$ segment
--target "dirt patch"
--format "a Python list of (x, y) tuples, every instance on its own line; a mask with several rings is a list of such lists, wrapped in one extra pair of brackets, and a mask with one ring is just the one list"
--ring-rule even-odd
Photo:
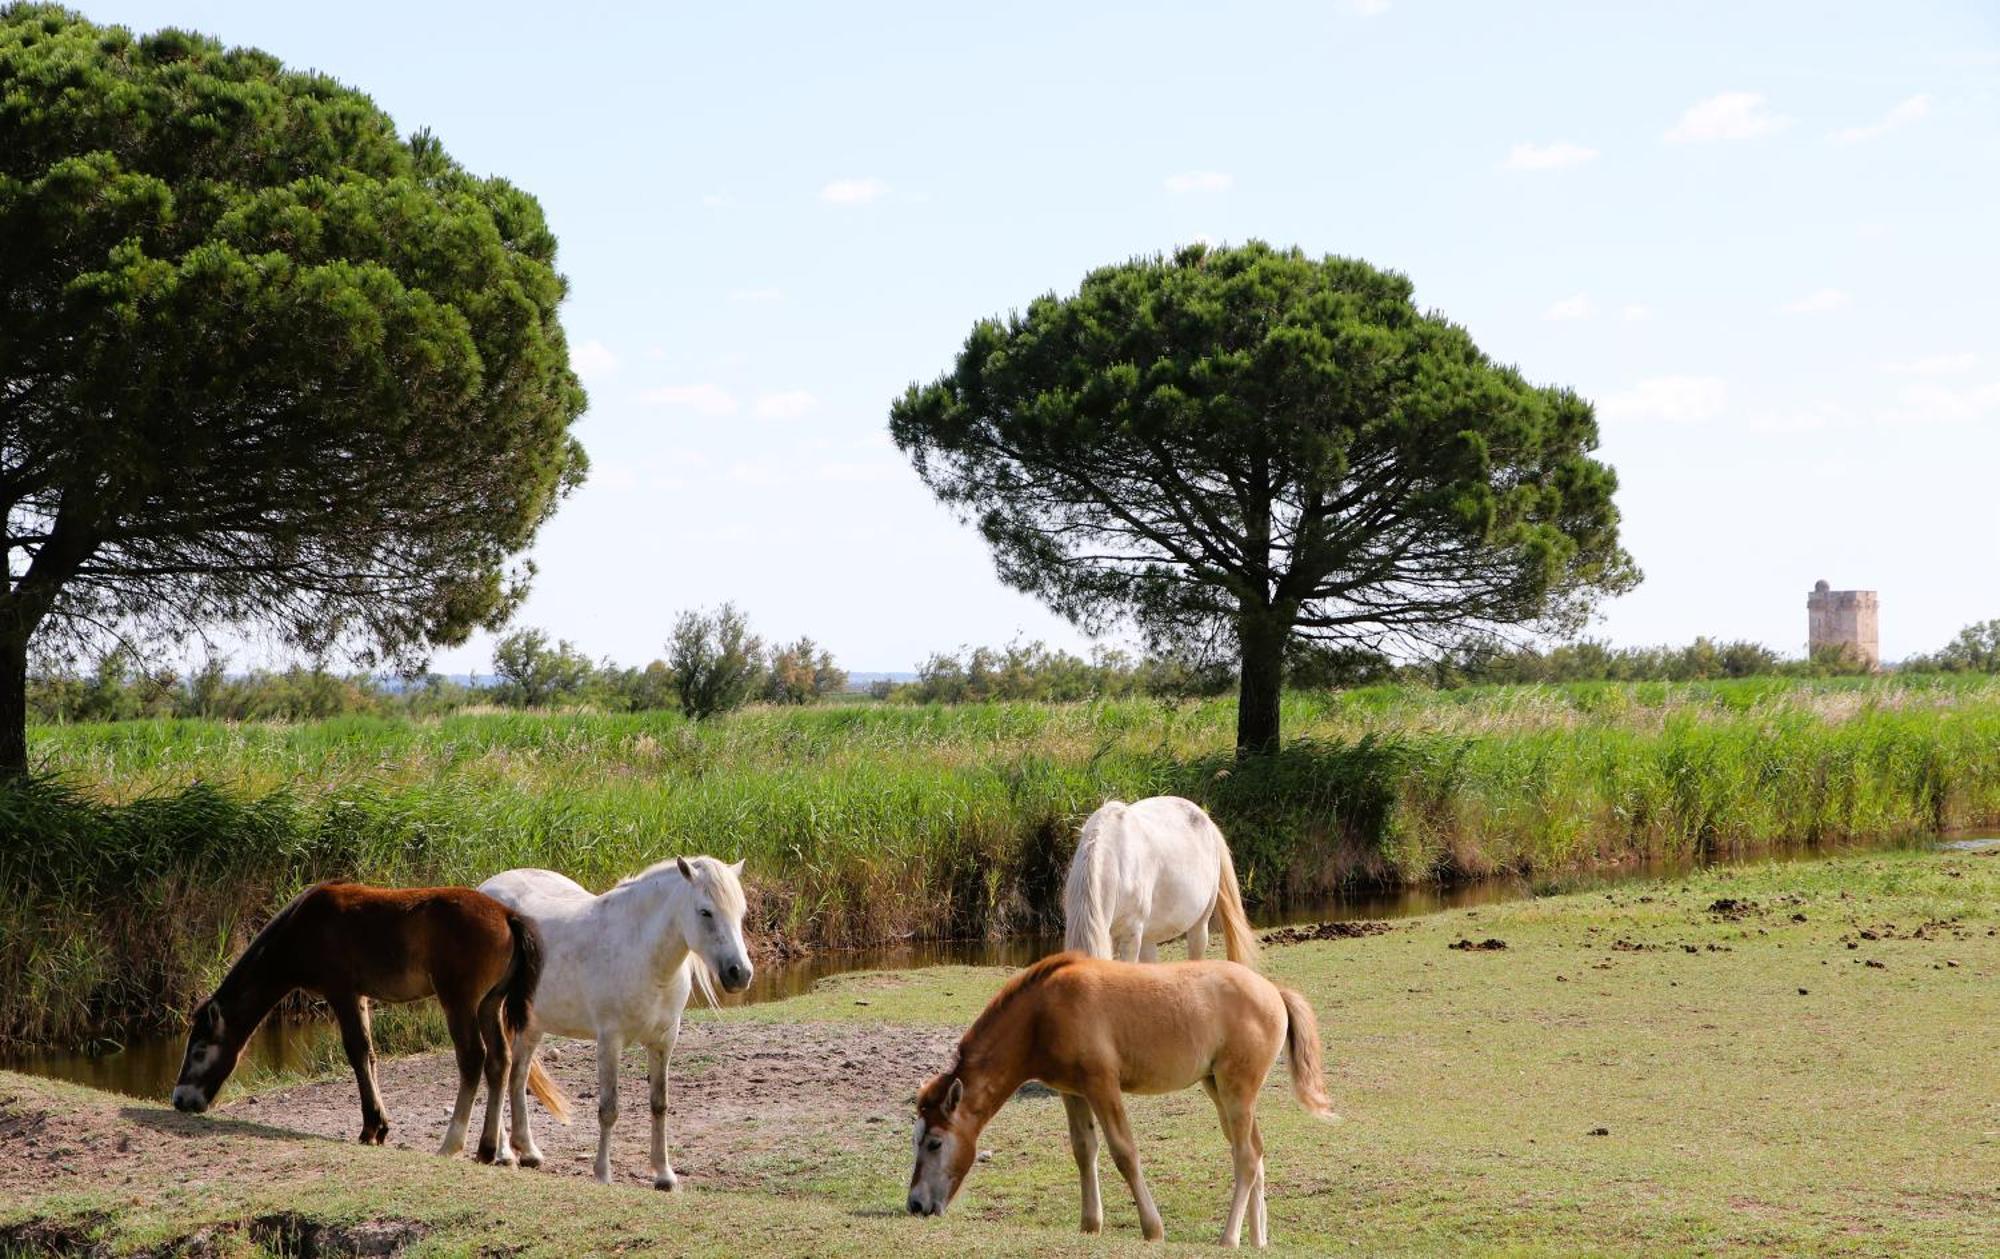
[(1390, 923), (1378, 921), (1335, 921), (1283, 927), (1263, 934), (1259, 940), (1266, 946), (1299, 944), (1308, 942), (1355, 939), (1384, 934), (1394, 930)]
[[(947, 1064), (957, 1036), (949, 1031), (832, 1023), (782, 1024), (700, 1022), (685, 1025), (669, 1065), (668, 1147), (677, 1177), (691, 1184), (737, 1187), (760, 1178), (759, 1166), (768, 1157), (792, 1152), (807, 1134), (820, 1147), (862, 1148), (878, 1132), (869, 1125), (902, 1120), (918, 1086)], [(543, 1062), (573, 1102), (573, 1123), (563, 1127), (534, 1106), (535, 1136), (546, 1161), (539, 1173), (589, 1177), (597, 1140), (597, 1076), (593, 1044), (552, 1039), (544, 1043)], [(377, 1075), (390, 1117), (389, 1145), (431, 1151), (440, 1143), (457, 1088), (450, 1056), (439, 1052), (383, 1062)], [(322, 1082), (225, 1102), (218, 1113), (309, 1134), (351, 1141), (359, 1134), (359, 1104), (352, 1078)], [(633, 1048), (620, 1063), (619, 1117), (613, 1131), (614, 1178), (650, 1185), (647, 1169), (650, 1117), (644, 1050)], [(474, 1113), (473, 1140), (484, 1109), (483, 1093)]]
[(1450, 950), (1465, 951), (1500, 951), (1509, 948), (1505, 941), (1495, 938), (1488, 938), (1482, 941), (1475, 941), (1465, 938), (1461, 938), (1447, 946)]
[(337, 1225), (289, 1212), (260, 1217), (250, 1222), (247, 1233), (262, 1249), (298, 1259), (337, 1259), (399, 1255), (428, 1231), (415, 1221), (387, 1219)]
[(104, 1225), (103, 1217), (83, 1216), (64, 1219), (32, 1219), (0, 1228), (0, 1254), (28, 1256), (87, 1256), (110, 1255), (110, 1244), (97, 1239)]
[[(916, 1088), (948, 1063), (957, 1037), (951, 1030), (833, 1023), (702, 1022), (685, 1026), (669, 1068), (668, 1143), (675, 1172), (689, 1186), (737, 1189), (793, 1179), (800, 1149), (843, 1152), (908, 1141), (902, 1133)], [(351, 1076), (243, 1097), (224, 1089), (223, 1104), (204, 1117), (104, 1097), (55, 1106), (33, 1093), (0, 1088), (0, 1130), (8, 1156), (0, 1161), (0, 1201), (28, 1201), (72, 1189), (202, 1183), (224, 1166), (231, 1184), (285, 1183), (314, 1161), (308, 1145), (315, 1137), (352, 1143), (360, 1130), (359, 1102)], [(589, 1177), (595, 1151), (597, 1091), (594, 1045), (553, 1039), (544, 1043), (544, 1062), (574, 1103), (574, 1122), (563, 1127), (534, 1106), (535, 1133), (546, 1160), (540, 1171), (507, 1174)], [(439, 1145), (456, 1091), (456, 1070), (447, 1052), (384, 1060), (377, 1071), (390, 1121), (389, 1144), (428, 1153)], [(264, 1229), (276, 1243), (296, 1233), (296, 1244), (265, 1246), (289, 1254), (388, 1254), (417, 1240), (394, 1221), (336, 1225), (274, 1218), (216, 1225), (177, 1244), (177, 1253), (208, 1253), (241, 1245), (241, 1233)], [(612, 1138), (614, 1180), (648, 1187), (649, 1104), (644, 1050), (634, 1048), (620, 1062), (618, 1121)], [(21, 1234), (0, 1234), (0, 1253), (91, 1254), (93, 1221), (69, 1219), (12, 1225)], [(473, 1142), (484, 1107), (483, 1096), (474, 1113)]]
[(1707, 907), (1707, 913), (1734, 920), (1740, 919), (1757, 912), (1758, 907), (1754, 902), (1735, 898), (1718, 898)]

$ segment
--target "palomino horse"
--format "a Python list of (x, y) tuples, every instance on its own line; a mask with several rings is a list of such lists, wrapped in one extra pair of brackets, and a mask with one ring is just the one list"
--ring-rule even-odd
[(1161, 1240), (1164, 1226), (1142, 1176), (1121, 1093), (1166, 1093), (1200, 1083), (1215, 1105), (1234, 1155), (1234, 1194), (1221, 1242), (1235, 1247), (1248, 1210), (1253, 1245), (1267, 1244), (1262, 1143), (1254, 1111), (1259, 1091), (1281, 1048), (1288, 1049), (1293, 1095), (1313, 1115), (1335, 1121), (1325, 1089), (1316, 1021), (1306, 999), (1233, 962), (1204, 961), (1144, 966), (1063, 953), (1041, 960), (1011, 977), (961, 1039), (954, 1064), (924, 1085), (918, 1099), (914, 1165), (907, 1204), (912, 1214), (943, 1213), (976, 1158), (978, 1136), (995, 1113), (1030, 1079), (1060, 1092), (1068, 1113), (1072, 1152), (1081, 1176), (1083, 1232), (1096, 1233), (1102, 1226), (1093, 1113), (1135, 1198), (1145, 1239)]
[(1211, 925), (1219, 920), (1228, 959), (1253, 964), (1257, 945), (1243, 909), (1237, 877), (1226, 841), (1212, 819), (1193, 801), (1159, 795), (1129, 805), (1115, 801), (1103, 805), (1086, 821), (1068, 875), (1064, 894), (1065, 948), (1093, 956), (1150, 962), (1156, 960), (1158, 945), (1185, 935), (1190, 960), (1203, 958)]
[(710, 971), (730, 993), (747, 989), (753, 973), (742, 935), (745, 901), (739, 879), (742, 867), (705, 857), (660, 862), (595, 897), (571, 879), (547, 870), (517, 869), (492, 877), (479, 889), (531, 918), (540, 929), (546, 948), (545, 975), (531, 1022), (518, 1033), (512, 1081), (514, 1140), (524, 1166), (538, 1166), (542, 1157), (532, 1137), (523, 1090), (547, 1079), (534, 1054), (544, 1033), (596, 1041), (600, 1135), (594, 1169), (597, 1181), (610, 1183), (610, 1137), (618, 1112), (618, 1061), (625, 1043), (633, 1040), (648, 1047), (651, 1114), (651, 1167), (655, 1188), (672, 1190), (677, 1182), (666, 1151), (667, 1066), (693, 982), (713, 1001)]
[[(200, 1113), (211, 1104), (255, 1029), (284, 996), (299, 988), (325, 998), (336, 1015), (362, 1099), (361, 1143), (382, 1145), (389, 1130), (374, 1074), (375, 1059), (369, 1027), (369, 1002), (401, 1003), (437, 996), (456, 1048), (461, 1089), (439, 1154), (460, 1152), (482, 1072), (488, 1087), (488, 1102), (477, 1156), (481, 1162), (512, 1162), (499, 1119), (509, 1062), (509, 1031), (527, 1025), (542, 965), (539, 937), (529, 920), (480, 893), (456, 887), (403, 890), (336, 882), (315, 885), (294, 898), (258, 934), (215, 991), (194, 1013), (184, 1064), (171, 1098), (176, 1109)], [(551, 1085), (537, 1092), (553, 1112), (566, 1113), (566, 1101)]]

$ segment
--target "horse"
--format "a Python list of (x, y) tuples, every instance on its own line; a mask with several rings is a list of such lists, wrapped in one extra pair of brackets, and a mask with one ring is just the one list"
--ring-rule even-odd
[(1094, 957), (1156, 962), (1158, 945), (1185, 935), (1190, 961), (1204, 957), (1211, 925), (1219, 921), (1228, 960), (1254, 965), (1256, 941), (1245, 913), (1229, 848), (1219, 828), (1200, 806), (1181, 797), (1157, 796), (1129, 804), (1109, 801), (1086, 820), (1068, 874), (1064, 893), (1065, 947)]
[(1215, 1106), (1234, 1156), (1234, 1192), (1221, 1243), (1236, 1246), (1248, 1210), (1253, 1246), (1267, 1244), (1262, 1141), (1254, 1114), (1259, 1091), (1281, 1048), (1288, 1049), (1292, 1090), (1298, 1103), (1314, 1116), (1337, 1122), (1326, 1093), (1316, 1019), (1305, 998), (1236, 963), (1210, 960), (1145, 966), (1064, 951), (1033, 964), (1009, 978), (959, 1042), (955, 1062), (920, 1089), (907, 1208), (915, 1216), (943, 1214), (975, 1160), (981, 1130), (1021, 1085), (1033, 1079), (1061, 1093), (1068, 1117), (1071, 1149), (1080, 1174), (1083, 1233), (1098, 1233), (1102, 1226), (1093, 1114), (1136, 1201), (1145, 1240), (1162, 1240), (1164, 1227), (1141, 1172), (1121, 1094), (1173, 1092), (1200, 1083)]
[[(183, 1112), (201, 1113), (211, 1105), (256, 1028), (283, 998), (298, 989), (323, 997), (333, 1009), (361, 1096), (361, 1144), (383, 1145), (390, 1129), (377, 1088), (369, 1003), (405, 1003), (434, 995), (442, 1006), (455, 1048), (461, 1088), (439, 1154), (453, 1156), (464, 1148), (466, 1128), (483, 1073), (489, 1098), (476, 1157), (484, 1163), (513, 1161), (499, 1121), (513, 1029), (529, 1024), (543, 960), (539, 936), (528, 919), (480, 893), (464, 888), (391, 889), (328, 881), (303, 890), (264, 926), (213, 993), (196, 1008), (172, 1104)], [(567, 1100), (547, 1081), (537, 1093), (552, 1111), (566, 1114)]]
[(543, 1158), (533, 1139), (523, 1090), (547, 1078), (535, 1054), (542, 1035), (553, 1034), (597, 1042), (599, 1139), (593, 1173), (600, 1183), (610, 1184), (610, 1136), (618, 1114), (618, 1062), (629, 1040), (648, 1047), (651, 1115), (651, 1170), (655, 1188), (672, 1191), (678, 1184), (666, 1150), (667, 1067), (693, 983), (715, 1004), (711, 972), (727, 992), (747, 989), (754, 974), (741, 933), (746, 904), (740, 882), (741, 867), (703, 856), (662, 861), (595, 896), (565, 876), (542, 869), (513, 869), (482, 883), (480, 890), (534, 920), (545, 943), (544, 980), (531, 1022), (517, 1030), (511, 1087), (514, 1144), (524, 1167), (538, 1166)]

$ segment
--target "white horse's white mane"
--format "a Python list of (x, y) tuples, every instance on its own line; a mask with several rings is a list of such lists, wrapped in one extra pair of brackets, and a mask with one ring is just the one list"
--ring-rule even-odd
[[(711, 856), (702, 856), (666, 858), (622, 879), (609, 890), (613, 892), (668, 876), (683, 881), (680, 866), (683, 859), (694, 874), (693, 886), (706, 890), (719, 912), (739, 920), (746, 909), (746, 900), (734, 867)], [(695, 985), (711, 1008), (720, 1007), (715, 987), (716, 978), (699, 950), (690, 949), (688, 963)]]

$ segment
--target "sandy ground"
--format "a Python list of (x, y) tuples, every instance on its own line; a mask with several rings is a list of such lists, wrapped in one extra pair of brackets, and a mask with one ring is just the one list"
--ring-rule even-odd
[[(903, 1126), (916, 1087), (949, 1059), (957, 1034), (948, 1030), (832, 1023), (778, 1024), (686, 1024), (670, 1066), (668, 1137), (671, 1161), (684, 1186), (742, 1184), (758, 1159), (808, 1138), (819, 1147), (881, 1141), (885, 1125)], [(24, 1157), (0, 1159), (0, 1198), (41, 1196), (63, 1179), (85, 1184), (143, 1183), (162, 1172), (201, 1165), (205, 1124), (162, 1114), (180, 1141), (133, 1140), (129, 1124), (105, 1124), (113, 1115), (27, 1105), (0, 1092), (0, 1144)], [(351, 1142), (360, 1130), (358, 1095), (351, 1076), (248, 1096), (225, 1095), (212, 1116), (240, 1122), (213, 1125), (214, 1141), (249, 1131), (275, 1136), (296, 1133)], [(589, 1177), (597, 1139), (595, 1046), (552, 1038), (543, 1045), (544, 1062), (573, 1101), (573, 1121), (568, 1127), (555, 1122), (533, 1101), (536, 1139), (547, 1161), (537, 1174)], [(455, 1068), (449, 1053), (431, 1053), (383, 1061), (377, 1071), (394, 1146), (430, 1152), (440, 1143), (456, 1091)], [(643, 1050), (627, 1052), (620, 1070), (620, 1115), (613, 1136), (614, 1180), (646, 1186), (650, 1119)], [(483, 1091), (468, 1145), (476, 1145)], [(270, 1152), (282, 1164), (282, 1144)]]
[[(878, 1124), (904, 1124), (915, 1089), (948, 1060), (957, 1035), (949, 1031), (827, 1023), (792, 1025), (687, 1023), (669, 1065), (668, 1150), (677, 1177), (690, 1186), (727, 1183), (737, 1166), (780, 1148), (809, 1132), (821, 1144), (847, 1131), (855, 1144), (879, 1135)], [(545, 1158), (542, 1172), (589, 1177), (598, 1137), (595, 1045), (551, 1038), (542, 1044), (543, 1062), (572, 1101), (572, 1122), (561, 1126), (531, 1099), (536, 1140)], [(389, 1145), (427, 1151), (439, 1145), (456, 1095), (456, 1071), (449, 1053), (431, 1053), (381, 1062), (377, 1077), (391, 1124)], [(358, 1095), (351, 1077), (225, 1100), (216, 1113), (316, 1135), (353, 1140), (360, 1128)], [(620, 1067), (619, 1118), (613, 1130), (613, 1180), (649, 1184), (650, 1115), (645, 1051), (629, 1047)], [(468, 1134), (468, 1148), (475, 1147), (486, 1100), (483, 1087)]]

